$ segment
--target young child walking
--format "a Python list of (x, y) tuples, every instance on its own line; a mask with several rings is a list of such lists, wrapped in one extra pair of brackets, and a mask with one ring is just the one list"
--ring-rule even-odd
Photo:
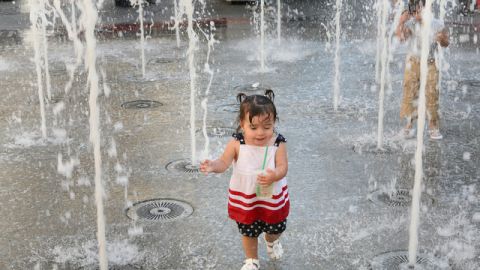
[[(400, 41), (408, 43), (408, 52), (405, 67), (403, 86), (403, 95), (400, 112), (400, 117), (406, 119), (407, 123), (403, 131), (405, 138), (411, 138), (415, 133), (414, 124), (419, 115), (417, 111), (420, 87), (420, 69), (422, 28), (422, 14), (426, 1), (424, 0), (409, 0), (408, 9), (403, 12), (396, 28), (396, 35)], [(438, 44), (442, 47), (447, 47), (449, 44), (449, 35), (443, 21), (438, 19), (432, 18), (431, 25), (432, 36), (429, 51), (427, 77), (425, 92), (426, 102), (426, 109), (428, 121), (428, 131), (431, 140), (439, 140), (443, 138), (440, 132), (439, 95), (439, 71), (436, 62), (438, 51)]]
[(286, 139), (281, 135), (275, 133), (275, 124), (277, 120), (276, 108), (273, 102), (274, 94), (272, 90), (267, 90), (264, 95), (246, 95), (241, 93), (236, 96), (240, 104), (240, 111), (238, 119), (239, 126), (231, 141), (227, 145), (222, 156), (215, 160), (204, 160), (200, 165), (200, 171), (207, 173), (211, 172), (222, 173), (233, 163), (233, 170), (229, 185), (228, 212), (230, 218), (236, 221), (239, 231), (242, 236), (242, 243), (246, 258), (242, 270), (255, 270), (260, 269), (258, 254), (258, 238), (263, 231), (266, 244), (267, 253), (272, 260), (279, 259), (283, 253), (279, 238), (286, 228), (286, 224), (290, 206), (286, 176), (288, 169), (288, 163), (286, 145)]

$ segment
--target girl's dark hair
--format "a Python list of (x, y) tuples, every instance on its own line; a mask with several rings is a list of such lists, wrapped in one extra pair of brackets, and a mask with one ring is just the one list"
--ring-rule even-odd
[(257, 95), (259, 94), (251, 95), (247, 95), (243, 93), (237, 94), (237, 100), (240, 104), (240, 110), (239, 115), (237, 120), (239, 125), (237, 128), (237, 132), (240, 132), (241, 127), (240, 126), (241, 120), (244, 119), (246, 114), (249, 113), (249, 121), (251, 124), (253, 117), (266, 114), (268, 117), (273, 116), (274, 121), (277, 121), (277, 115), (276, 108), (273, 102), (275, 95), (273, 91), (267, 88), (264, 95)]
[(424, 7), (426, 3), (426, 0), (409, 0), (408, 7), (410, 15), (411, 14), (415, 13), (417, 11), (417, 7), (420, 6)]

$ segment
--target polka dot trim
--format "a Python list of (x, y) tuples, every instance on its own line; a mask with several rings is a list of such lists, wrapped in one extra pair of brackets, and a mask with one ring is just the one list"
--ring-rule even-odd
[(279, 223), (275, 224), (269, 224), (259, 220), (258, 220), (250, 224), (244, 224), (237, 222), (238, 227), (240, 234), (250, 237), (257, 237), (263, 232), (270, 234), (279, 234), (285, 231), (286, 227), (286, 224), (287, 220), (285, 220)]

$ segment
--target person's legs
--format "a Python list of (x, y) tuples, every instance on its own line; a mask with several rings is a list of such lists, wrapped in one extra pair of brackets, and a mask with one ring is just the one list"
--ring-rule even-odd
[(277, 234), (271, 234), (265, 233), (265, 238), (264, 236), (266, 243), (267, 253), (270, 258), (274, 260), (277, 260), (281, 258), (283, 254), (283, 248), (279, 240), (281, 233)]
[(258, 237), (254, 237), (242, 236), (242, 243), (246, 258), (248, 259), (252, 258), (253, 259), (258, 259)]
[(438, 70), (435, 65), (435, 63), (429, 63), (428, 68), (428, 73), (426, 89), (426, 109), (429, 122), (429, 127), (428, 125), (429, 130), (439, 129), (439, 116), (438, 112), (439, 104), (439, 90), (437, 86), (438, 80)]
[(275, 241), (280, 238), (281, 234), (282, 233), (278, 234), (271, 234), (265, 233), (265, 239), (266, 241), (271, 243)]
[(264, 238), (266, 242), (267, 253), (271, 259), (276, 260), (280, 259), (283, 254), (283, 248), (279, 240), (281, 234), (285, 231), (286, 227), (287, 219), (279, 223), (271, 224), (266, 223), (262, 230), (265, 232)]
[(439, 115), (438, 111), (439, 105), (439, 90), (437, 85), (438, 83), (439, 73), (436, 67), (435, 63), (430, 63), (429, 66), (426, 89), (426, 106), (429, 123), (428, 126), (430, 138), (435, 140), (439, 140), (443, 138), (443, 137), (439, 130)]
[(406, 130), (409, 130), (413, 128), (413, 123), (417, 116), (417, 105), (419, 86), (420, 66), (418, 61), (414, 58), (409, 58), (406, 63), (404, 75), (403, 90), (403, 95), (400, 113), (400, 117), (406, 119), (407, 123), (405, 127)]

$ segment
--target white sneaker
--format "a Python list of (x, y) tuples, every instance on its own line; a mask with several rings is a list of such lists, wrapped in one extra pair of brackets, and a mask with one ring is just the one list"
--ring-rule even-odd
[(415, 137), (415, 132), (417, 131), (413, 128), (405, 128), (402, 130), (402, 134), (405, 139), (410, 139)]
[(283, 254), (283, 248), (281, 244), (278, 239), (273, 242), (268, 242), (264, 235), (264, 237), (266, 244), (267, 249), (267, 253), (272, 260), (277, 260), (281, 258)]
[(259, 264), (259, 260), (257, 259), (246, 259), (244, 262), (244, 264), (241, 270), (259, 270), (260, 268)]
[(429, 130), (430, 139), (436, 140), (440, 140), (444, 137), (443, 136), (440, 132), (439, 129), (431, 129), (433, 130)]

